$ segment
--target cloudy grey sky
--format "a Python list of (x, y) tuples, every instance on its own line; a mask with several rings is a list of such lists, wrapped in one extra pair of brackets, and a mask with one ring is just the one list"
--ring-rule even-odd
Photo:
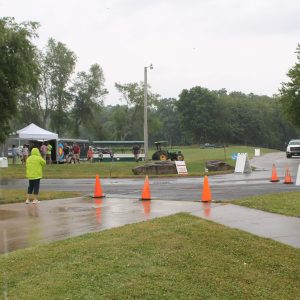
[(143, 69), (152, 62), (154, 69), (148, 72), (148, 81), (153, 91), (164, 97), (177, 97), (181, 91), (198, 85), (212, 89), (225, 88), (229, 91), (239, 91), (271, 96), (277, 92), (281, 82), (287, 81), (286, 72), (296, 61), (295, 49), (300, 41), (300, 0), (144, 0), (0, 0), (0, 16), (14, 16), (17, 21), (36, 21), (40, 23), (39, 38), (36, 42), (41, 50), (45, 45), (50, 37), (66, 44), (78, 57), (76, 71), (87, 71), (91, 64), (98, 63), (103, 69), (106, 80), (106, 87), (110, 92), (105, 101), (105, 105), (120, 103), (119, 96), (114, 87), (114, 82), (125, 83), (143, 81)]

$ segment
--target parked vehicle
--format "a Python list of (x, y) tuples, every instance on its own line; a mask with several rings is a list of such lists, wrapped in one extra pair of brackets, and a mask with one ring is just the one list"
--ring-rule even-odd
[(166, 141), (158, 141), (156, 142), (155, 143), (156, 147), (156, 151), (152, 156), (152, 160), (159, 160), (164, 161), (169, 159), (173, 161), (183, 161), (184, 159), (184, 157), (181, 151), (179, 150), (175, 151), (177, 150), (169, 151), (167, 148), (168, 142)]
[(113, 152), (111, 149), (107, 148), (95, 147), (96, 148), (92, 148), (94, 149), (94, 153), (110, 154), (114, 153)]
[(224, 146), (224, 144), (218, 143), (213, 144), (209, 143), (204, 143), (206, 144), (200, 144), (200, 148), (202, 149), (209, 148), (223, 148)]
[(300, 154), (300, 140), (291, 140), (288, 144), (286, 150), (286, 156), (287, 158), (291, 158), (293, 156), (299, 156)]

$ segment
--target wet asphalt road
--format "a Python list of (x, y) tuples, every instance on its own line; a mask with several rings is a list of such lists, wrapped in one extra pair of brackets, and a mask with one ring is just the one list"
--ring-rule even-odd
[[(300, 162), (300, 158), (286, 159), (283, 152), (269, 154), (262, 157), (257, 157), (251, 160), (251, 165), (258, 169), (250, 174), (232, 174), (209, 176), (209, 183), (213, 199), (217, 201), (223, 201), (246, 197), (253, 195), (299, 190), (294, 184), (290, 185), (283, 184), (286, 166), (289, 166), (293, 180), (296, 181), (298, 166)], [(196, 201), (200, 200), (203, 186), (203, 178), (197, 177), (165, 178), (150, 178), (150, 188), (152, 198), (159, 200)], [(112, 179), (102, 179), (99, 173), (103, 192), (108, 196), (120, 198), (131, 198), (135, 199), (140, 197), (144, 182), (144, 178)], [(93, 194), (95, 182), (94, 178), (89, 179), (68, 179), (64, 180), (48, 179), (41, 180), (41, 190), (47, 190), (74, 191), (79, 191), (88, 194)], [(0, 183), (1, 188), (8, 188), (27, 189), (27, 180), (1, 180)], [(278, 183), (271, 183), (272, 164), (275, 164), (278, 177), (282, 180)]]

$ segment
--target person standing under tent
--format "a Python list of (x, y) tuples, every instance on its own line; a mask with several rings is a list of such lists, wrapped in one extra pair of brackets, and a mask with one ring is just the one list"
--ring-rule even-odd
[(22, 149), (22, 164), (26, 164), (26, 161), (28, 157), (29, 153), (29, 145), (25, 144), (24, 145)]
[(52, 154), (52, 148), (53, 148), (51, 144), (48, 142), (46, 143), (47, 149), (46, 160), (47, 164), (51, 164), (52, 162), (51, 156)]
[(17, 154), (18, 156), (17, 151), (17, 150), (15, 145), (12, 145), (12, 161), (13, 165), (15, 165), (17, 160)]
[(34, 199), (32, 203), (39, 203), (38, 197), (40, 184), (40, 179), (42, 178), (43, 174), (43, 168), (46, 164), (46, 162), (41, 156), (40, 152), (38, 148), (32, 148), (31, 153), (26, 162), (26, 178), (28, 178), (29, 182), (29, 183), (27, 191), (27, 197), (25, 203), (28, 204), (30, 203), (30, 196), (33, 192), (34, 196)]
[(43, 159), (46, 160), (47, 151), (47, 147), (45, 142), (43, 142), (41, 148), (40, 146), (40, 151)]

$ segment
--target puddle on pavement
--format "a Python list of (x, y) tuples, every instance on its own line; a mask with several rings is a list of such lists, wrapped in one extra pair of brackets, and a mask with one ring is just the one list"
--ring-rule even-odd
[[(129, 223), (143, 221), (156, 217), (178, 212), (181, 206), (179, 206), (173, 202), (171, 206), (167, 203), (159, 202), (134, 200), (127, 201), (123, 199), (116, 200), (112, 199), (106, 200), (96, 199), (89, 203), (74, 202), (68, 204), (61, 203), (58, 207), (59, 202), (51, 201), (36, 205), (18, 206), (19, 211), (0, 210), (0, 221), (5, 217), (10, 219), (3, 222), (4, 226), (0, 228), (0, 254), (13, 251), (22, 248), (29, 247), (51, 241), (63, 239), (80, 235), (85, 233), (96, 232), (101, 230), (125, 225)], [(210, 206), (206, 205), (204, 209), (206, 214), (210, 215)]]
[(92, 211), (96, 208), (94, 207), (58, 207), (54, 210), (53, 210), (54, 212), (58, 211), (59, 212), (77, 212)]
[(13, 218), (19, 215), (19, 213), (15, 211), (7, 210), (0, 210), (0, 220), (5, 220)]

